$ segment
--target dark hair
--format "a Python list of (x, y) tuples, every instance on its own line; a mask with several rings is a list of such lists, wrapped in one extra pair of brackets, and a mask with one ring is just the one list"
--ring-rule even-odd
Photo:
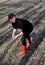
[(15, 17), (15, 14), (11, 13), (8, 15), (8, 20), (9, 20), (14, 17)]

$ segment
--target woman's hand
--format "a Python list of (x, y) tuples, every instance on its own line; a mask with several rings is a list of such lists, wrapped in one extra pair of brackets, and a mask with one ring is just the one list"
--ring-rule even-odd
[(16, 39), (20, 36), (17, 35), (13, 38)]
[(15, 36), (13, 33), (12, 37), (14, 39), (16, 39), (24, 33), (22, 32), (19, 33), (19, 34)]

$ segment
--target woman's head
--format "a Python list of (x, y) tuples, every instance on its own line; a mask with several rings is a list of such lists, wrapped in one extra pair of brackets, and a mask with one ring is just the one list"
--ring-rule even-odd
[(14, 14), (12, 13), (11, 12), (8, 16), (8, 20), (12, 23), (14, 23), (16, 19)]

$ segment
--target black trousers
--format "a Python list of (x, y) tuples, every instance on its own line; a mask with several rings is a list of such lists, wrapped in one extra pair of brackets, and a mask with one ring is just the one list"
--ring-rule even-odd
[(29, 35), (32, 31), (33, 29), (33, 25), (31, 29), (27, 29), (26, 32), (22, 32), (24, 33), (21, 39), (22, 43), (22, 45), (26, 45), (26, 39), (29, 40), (30, 40), (30, 35)]
[(30, 37), (30, 35), (28, 34), (23, 34), (22, 39), (21, 37), (22, 45), (26, 45), (26, 37), (29, 41)]

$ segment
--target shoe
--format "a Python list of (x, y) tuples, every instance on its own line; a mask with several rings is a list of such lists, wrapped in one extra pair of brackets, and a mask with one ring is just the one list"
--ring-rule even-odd
[(31, 46), (32, 41), (32, 37), (31, 39), (27, 40), (27, 48), (30, 44)]
[(26, 46), (24, 45), (22, 45), (21, 50), (18, 54), (18, 55), (22, 55), (26, 53)]

